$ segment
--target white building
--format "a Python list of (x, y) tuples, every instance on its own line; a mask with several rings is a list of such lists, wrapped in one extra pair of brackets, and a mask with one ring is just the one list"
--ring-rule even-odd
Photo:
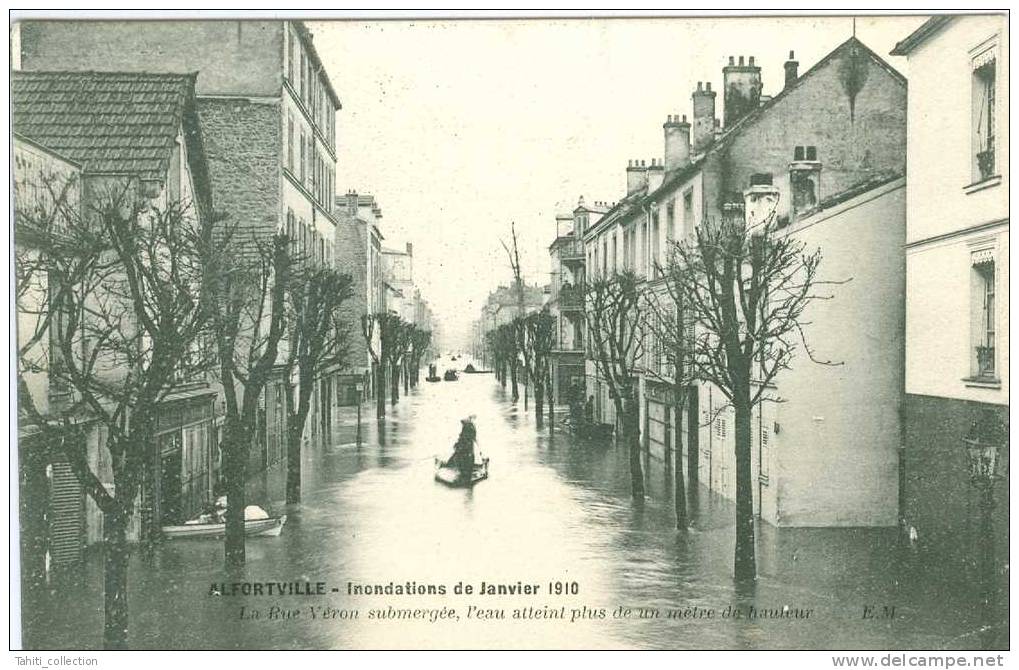
[(908, 56), (909, 73), (906, 268), (905, 437), (907, 523), (915, 527), (922, 543), (959, 542), (968, 521), (965, 516), (970, 492), (963, 439), (975, 421), (983, 422), (989, 414), (1007, 422), (1009, 383), (1009, 203), (1008, 16), (1000, 15), (934, 17), (898, 44), (892, 54)]

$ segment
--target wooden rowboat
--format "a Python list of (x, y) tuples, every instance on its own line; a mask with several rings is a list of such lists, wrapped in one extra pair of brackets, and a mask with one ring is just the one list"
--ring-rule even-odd
[(442, 460), (438, 458), (435, 459), (436, 470), (434, 478), (439, 482), (451, 487), (465, 487), (470, 486), (487, 478), (489, 469), (489, 457), (484, 457), (481, 461), (474, 464), (472, 475), (469, 481), (462, 477), (459, 469), (446, 466)]
[[(220, 537), (224, 536), (226, 523), (194, 523), (178, 525), (162, 526), (163, 537), (170, 539)], [(245, 520), (245, 536), (279, 536), (286, 521), (286, 514), (280, 516), (263, 519)]]

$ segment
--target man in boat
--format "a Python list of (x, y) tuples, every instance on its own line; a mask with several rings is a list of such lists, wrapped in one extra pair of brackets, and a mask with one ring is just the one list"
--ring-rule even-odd
[(475, 447), (477, 439), (477, 433), (473, 415), (461, 420), (462, 426), (461, 432), (454, 446), (454, 453), (446, 463), (448, 467), (456, 468), (460, 473), (460, 477), (468, 479), (472, 477), (475, 458)]

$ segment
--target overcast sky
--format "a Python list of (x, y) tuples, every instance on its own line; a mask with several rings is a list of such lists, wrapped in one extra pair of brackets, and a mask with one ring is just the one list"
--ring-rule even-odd
[[(669, 113), (691, 114), (690, 93), (701, 79), (721, 91), (722, 68), (730, 55), (755, 56), (762, 68), (763, 94), (777, 94), (783, 83), (783, 62), (794, 49), (802, 73), (852, 34), (854, 21), (848, 17), (817, 18), (637, 19), (477, 21), (310, 22), (317, 47), (343, 104), (337, 120), (338, 149), (337, 192), (374, 193), (382, 208), (385, 245), (402, 248), (407, 241), (414, 244), (414, 280), (442, 323), (449, 345), (466, 334), (488, 292), (512, 277), (499, 239), (509, 239), (510, 223), (516, 221), (527, 280), (547, 282), (551, 268), (547, 248), (555, 236), (555, 213), (574, 209), (577, 199), (616, 201), (625, 194), (626, 160), (660, 158), (663, 152), (662, 124)], [(856, 36), (908, 77), (905, 59), (887, 55), (894, 45), (921, 24), (927, 17), (857, 17)], [(722, 93), (718, 93), (716, 114), (722, 116)]]

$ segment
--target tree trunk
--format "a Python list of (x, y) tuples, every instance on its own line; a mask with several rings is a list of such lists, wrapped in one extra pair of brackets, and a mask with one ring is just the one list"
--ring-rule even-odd
[(380, 420), (384, 419), (386, 414), (385, 391), (385, 367), (382, 363), (376, 364), (375, 377), (375, 382), (377, 406), (377, 418)]
[(535, 408), (536, 424), (537, 428), (542, 429), (544, 425), (543, 386), (539, 381), (534, 384), (534, 398)]
[(227, 502), (225, 540), (225, 561), (228, 566), (236, 566), (244, 564), (246, 557), (243, 512), (246, 502), (245, 488), (247, 457), (247, 449), (243, 448), (248, 437), (239, 417), (228, 417), (224, 427), (224, 477), (226, 485)]
[[(682, 430), (683, 422), (684, 402), (676, 402), (675, 406), (674, 441), (674, 487), (676, 522), (678, 530), (685, 530), (689, 524), (686, 502), (686, 490), (683, 471), (683, 434)], [(680, 389), (676, 388), (674, 393), (681, 393)]]
[(403, 389), (404, 395), (409, 395), (409, 366), (404, 362), (402, 373), (403, 373)]
[(302, 432), (299, 428), (297, 418), (293, 416), (295, 425), (287, 425), (287, 466), (286, 489), (286, 505), (299, 504), (301, 499), (301, 478), (302, 474), (301, 451)]
[(636, 401), (629, 393), (620, 408), (620, 403), (616, 402), (617, 410), (621, 409), (623, 434), (624, 442), (629, 451), (629, 460), (631, 476), (632, 494), (635, 500), (644, 500), (645, 490), (641, 460), (641, 444), (639, 422), (639, 409)]
[(103, 518), (104, 543), (103, 547), (104, 567), (104, 604), (105, 610), (104, 633), (104, 649), (128, 649), (128, 560), (129, 552), (126, 534), (129, 514), (118, 505), (116, 509), (104, 513)]
[(550, 374), (546, 386), (548, 398), (548, 417), (550, 433), (554, 431), (554, 409), (555, 405), (554, 388), (551, 373)]
[(395, 406), (399, 399), (399, 390), (400, 386), (399, 371), (398, 363), (391, 366), (390, 375), (390, 401), (391, 405)]
[(517, 378), (517, 364), (515, 360), (509, 362), (511, 382), (511, 396), (513, 402), (518, 402), (519, 396)]
[(753, 510), (753, 492), (751, 472), (752, 462), (751, 433), (752, 428), (749, 390), (740, 389), (734, 394), (733, 403), (735, 414), (736, 503), (736, 542), (734, 560), (734, 573), (737, 580), (743, 581), (756, 579), (755, 537)]

